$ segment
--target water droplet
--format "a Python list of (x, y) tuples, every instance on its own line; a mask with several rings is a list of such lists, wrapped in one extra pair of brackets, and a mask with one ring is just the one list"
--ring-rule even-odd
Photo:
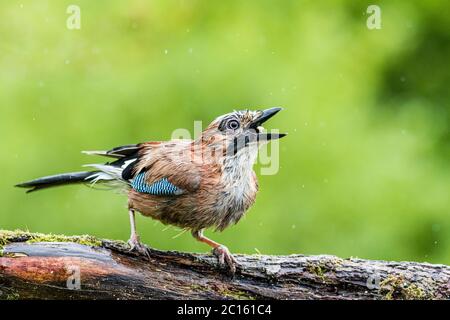
[(65, 62), (66, 65), (70, 64), (70, 60), (68, 59), (66, 59)]
[(290, 227), (293, 229), (297, 228), (296, 227), (296, 225), (294, 224)]
[(168, 52), (168, 49), (165, 49), (164, 51), (164, 55), (165, 53), (167, 56)]

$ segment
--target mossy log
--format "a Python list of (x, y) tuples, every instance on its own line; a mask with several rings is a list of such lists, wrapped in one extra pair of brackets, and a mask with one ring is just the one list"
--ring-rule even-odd
[(194, 254), (150, 249), (151, 260), (130, 251), (126, 243), (120, 241), (102, 240), (89, 236), (78, 236), (72, 237), (38, 234), (19, 231), (0, 231), (0, 299), (214, 299), (450, 299), (450, 266), (423, 263), (374, 261), (353, 258), (345, 259), (327, 255), (309, 256), (299, 255), (279, 256), (257, 255), (235, 255), (239, 264), (235, 274), (231, 275), (219, 267), (214, 257), (206, 254)]

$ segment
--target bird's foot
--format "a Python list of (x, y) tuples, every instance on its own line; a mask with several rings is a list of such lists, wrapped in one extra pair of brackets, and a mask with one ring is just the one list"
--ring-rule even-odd
[(227, 265), (232, 274), (234, 274), (236, 270), (236, 266), (237, 262), (226, 246), (221, 245), (216, 247), (212, 250), (212, 252), (218, 259), (219, 265), (223, 266)]
[(145, 256), (148, 260), (152, 259), (150, 257), (150, 250), (145, 245), (140, 242), (139, 236), (135, 235), (137, 236), (132, 236), (128, 241), (129, 246), (130, 244), (130, 252), (136, 252), (140, 254)]

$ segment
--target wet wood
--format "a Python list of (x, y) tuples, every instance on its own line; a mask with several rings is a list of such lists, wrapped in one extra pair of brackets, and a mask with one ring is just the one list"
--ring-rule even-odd
[(423, 263), (374, 261), (359, 259), (343, 259), (330, 255), (308, 256), (300, 255), (278, 256), (256, 255), (235, 255), (239, 265), (234, 276), (219, 268), (214, 257), (210, 255), (160, 251), (151, 249), (151, 262), (142, 256), (129, 252), (126, 243), (102, 239), (93, 245), (76, 243), (80, 238), (66, 239), (62, 242), (28, 242), (39, 238), (30, 233), (10, 234), (3, 236), (3, 252), (0, 258), (0, 299), (178, 299), (182, 298), (197, 299), (450, 299), (450, 266)]

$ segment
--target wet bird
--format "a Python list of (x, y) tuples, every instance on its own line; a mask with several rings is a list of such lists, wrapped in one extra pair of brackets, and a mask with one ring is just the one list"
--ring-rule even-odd
[(266, 133), (261, 125), (281, 110), (281, 108), (270, 109), (253, 111), (249, 110), (235, 111), (217, 118), (194, 140), (174, 140), (158, 142), (148, 142), (117, 147), (107, 151), (85, 151), (86, 154), (109, 157), (113, 160), (104, 164), (93, 164), (90, 171), (67, 173), (44, 177), (18, 184), (18, 187), (28, 188), (27, 193), (55, 186), (82, 183), (90, 185), (105, 184), (126, 192), (128, 196), (128, 204), (131, 232), (129, 243), (131, 249), (150, 256), (148, 248), (142, 244), (136, 231), (135, 211), (166, 224), (172, 225), (191, 231), (194, 238), (212, 247), (213, 254), (217, 256), (220, 264), (227, 266), (234, 272), (237, 263), (227, 247), (206, 237), (202, 232), (207, 228), (214, 228), (219, 231), (238, 222), (254, 202), (259, 187), (253, 166), (256, 161), (259, 147), (271, 140), (283, 137), (286, 134)]

